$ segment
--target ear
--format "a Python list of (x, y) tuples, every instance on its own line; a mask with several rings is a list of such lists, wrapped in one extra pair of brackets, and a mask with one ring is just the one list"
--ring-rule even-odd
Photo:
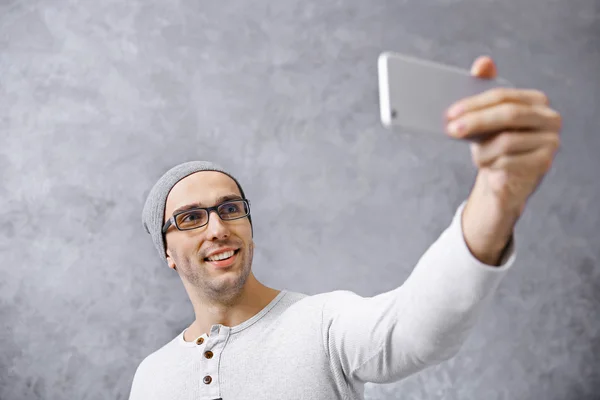
[(168, 248), (166, 251), (166, 258), (169, 268), (170, 268), (176, 271), (176, 265), (174, 260), (170, 253), (170, 251)]

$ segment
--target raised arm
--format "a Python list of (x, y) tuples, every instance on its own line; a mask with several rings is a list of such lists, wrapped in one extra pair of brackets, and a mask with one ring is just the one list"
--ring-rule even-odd
[[(346, 377), (363, 382), (388, 382), (400, 379), (425, 367), (450, 358), (457, 353), (498, 284), (514, 261), (513, 229), (525, 208), (526, 201), (535, 191), (550, 167), (560, 143), (561, 115), (551, 108), (545, 94), (536, 90), (504, 88), (491, 90), (459, 101), (448, 109), (448, 135), (470, 142), (473, 162), (478, 169), (477, 179), (466, 204), (459, 208), (450, 226), (422, 257), (406, 282), (395, 290), (367, 299), (348, 292), (336, 292), (323, 307), (323, 340), (333, 366), (340, 369)], [(492, 78), (497, 75), (493, 60), (481, 56), (472, 66), (472, 74), (482, 78)]]
[(482, 263), (471, 254), (463, 238), (461, 226), (461, 216), (464, 205), (460, 206), (450, 225), (423, 255), (404, 284), (394, 290), (369, 298), (363, 298), (351, 292), (333, 292), (323, 307), (323, 341), (327, 352), (335, 365), (350, 379), (365, 382), (385, 383), (395, 381), (454, 356), (463, 344), (485, 305), (506, 273), (514, 262), (515, 256), (513, 243), (507, 250), (500, 267), (493, 267)]

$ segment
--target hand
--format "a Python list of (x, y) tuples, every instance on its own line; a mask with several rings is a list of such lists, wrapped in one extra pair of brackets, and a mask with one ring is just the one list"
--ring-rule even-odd
[[(550, 107), (547, 96), (542, 92), (535, 90), (501, 88), (490, 90), (475, 96), (458, 101), (448, 111), (448, 133), (455, 138), (464, 139), (475, 139), (483, 133), (499, 132), (482, 140), (471, 142), (471, 152), (473, 161), (481, 176), (480, 182), (485, 185), (486, 192), (495, 197), (499, 206), (503, 209), (521, 213), (529, 196), (533, 193), (551, 166), (560, 143), (561, 115)], [(492, 59), (480, 56), (473, 64), (471, 71), (472, 75), (482, 78), (494, 78), (497, 72)]]
[[(474, 96), (460, 100), (449, 108), (447, 114), (448, 121), (447, 130), (452, 137), (471, 141), (471, 156), (479, 173), (463, 214), (463, 232), (468, 246), (476, 257), (489, 264), (495, 264), (500, 253), (512, 235), (513, 228), (525, 207), (527, 200), (536, 189), (551, 166), (560, 143), (561, 115), (550, 107), (547, 96), (542, 92), (535, 90), (501, 88), (490, 90)], [(471, 74), (481, 78), (494, 78), (497, 72), (493, 62), (489, 57), (479, 57), (473, 64)]]

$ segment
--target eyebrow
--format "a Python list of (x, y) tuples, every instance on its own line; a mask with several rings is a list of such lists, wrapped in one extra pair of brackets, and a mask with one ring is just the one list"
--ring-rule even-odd
[[(179, 212), (185, 211), (196, 208), (201, 208), (206, 207), (203, 203), (199, 202), (195, 203), (194, 203), (183, 206), (176, 209), (172, 214), (173, 215)], [(234, 200), (240, 200), (244, 199), (239, 195), (233, 194), (229, 194), (218, 197), (216, 200), (216, 204), (220, 204), (227, 201)]]

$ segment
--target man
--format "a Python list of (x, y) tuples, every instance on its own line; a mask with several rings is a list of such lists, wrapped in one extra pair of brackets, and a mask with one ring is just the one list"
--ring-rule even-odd
[[(268, 287), (257, 281), (251, 270), (253, 253), (252, 228), (248, 202), (238, 181), (219, 166), (206, 162), (185, 163), (168, 171), (153, 188), (144, 207), (143, 220), (162, 258), (179, 274), (195, 310), (196, 320), (172, 341), (145, 359), (137, 369), (130, 394), (130, 400), (175, 399), (276, 400), (313, 399), (363, 399), (365, 382), (384, 383), (396, 381), (456, 355), (482, 311), (515, 259), (512, 233), (528, 199), (550, 167), (559, 143), (560, 115), (549, 107), (547, 97), (540, 91), (504, 89), (490, 91), (460, 101), (448, 109), (448, 135), (464, 140), (483, 132), (500, 132), (487, 140), (471, 141), (473, 160), (479, 171), (475, 184), (465, 204), (459, 207), (451, 224), (421, 258), (409, 278), (397, 289), (369, 298), (363, 298), (349, 291), (338, 291), (311, 296)], [(472, 74), (481, 77), (493, 77), (496, 73), (492, 59), (480, 58), (473, 63)]]

